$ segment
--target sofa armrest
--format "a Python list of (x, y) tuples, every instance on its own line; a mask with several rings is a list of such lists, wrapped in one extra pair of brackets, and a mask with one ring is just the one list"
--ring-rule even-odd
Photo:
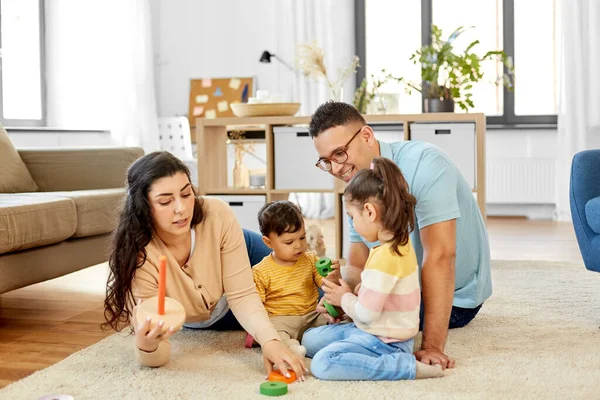
[(40, 191), (64, 191), (102, 189), (124, 187), (127, 168), (138, 158), (144, 154), (143, 149), (134, 147), (120, 147), (118, 148), (80, 148), (18, 149), (19, 154), (38, 186)]

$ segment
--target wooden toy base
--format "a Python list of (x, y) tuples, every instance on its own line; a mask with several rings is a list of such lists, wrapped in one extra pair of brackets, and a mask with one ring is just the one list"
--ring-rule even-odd
[(173, 298), (165, 297), (165, 315), (158, 315), (158, 297), (154, 297), (144, 301), (139, 305), (137, 307), (136, 318), (138, 323), (144, 321), (149, 316), (151, 319), (151, 329), (157, 325), (160, 320), (164, 321), (163, 332), (166, 332), (172, 325), (176, 331), (181, 329), (186, 318), (186, 314), (182, 305)]

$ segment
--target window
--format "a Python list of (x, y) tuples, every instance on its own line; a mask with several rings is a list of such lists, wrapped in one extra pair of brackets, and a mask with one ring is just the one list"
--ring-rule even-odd
[[(460, 26), (471, 27), (455, 43), (456, 48), (466, 47), (473, 39), (478, 39), (480, 52), (502, 48), (513, 59), (516, 81), (514, 91), (510, 92), (492, 82), (503, 73), (502, 63), (487, 63), (484, 67), (484, 80), (473, 87), (474, 112), (486, 113), (488, 124), (514, 125), (527, 124), (556, 124), (558, 104), (558, 66), (557, 53), (560, 12), (557, 0), (534, 0), (523, 2), (512, 0), (355, 0), (357, 36), (356, 47), (363, 66), (357, 73), (357, 86), (365, 76), (381, 76), (382, 68), (393, 75), (417, 82), (420, 78), (420, 68), (409, 60), (411, 54), (422, 45), (430, 42), (431, 24), (438, 25), (446, 37)], [(380, 88), (381, 96), (386, 100), (388, 112), (407, 113), (422, 112), (422, 99), (419, 93), (406, 94), (404, 85), (389, 81)], [(531, 15), (535, 15), (535, 29), (531, 24)]]
[(0, 117), (2, 124), (14, 126), (43, 126), (45, 122), (43, 72), (43, 11), (42, 0), (0, 0), (0, 45), (1, 49), (0, 66)]

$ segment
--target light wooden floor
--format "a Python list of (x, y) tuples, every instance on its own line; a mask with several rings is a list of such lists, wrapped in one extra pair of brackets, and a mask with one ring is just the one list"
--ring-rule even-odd
[[(60, 278), (0, 295), (0, 388), (5, 386), (34, 372), (49, 366), (84, 348), (93, 344), (110, 334), (101, 331), (100, 325), (103, 321), (102, 305), (107, 275), (107, 264), (101, 264)], [(492, 259), (568, 261), (582, 262), (571, 224), (546, 221), (531, 221), (524, 219), (489, 218), (488, 222)], [(327, 242), (334, 243), (328, 229), (324, 229)]]

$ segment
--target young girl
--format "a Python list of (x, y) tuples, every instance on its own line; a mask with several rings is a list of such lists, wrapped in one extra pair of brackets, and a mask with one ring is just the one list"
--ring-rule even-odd
[(361, 277), (361, 283), (353, 294), (347, 283), (340, 279), (340, 286), (325, 279), (323, 286), (325, 301), (340, 307), (354, 321), (350, 323), (329, 325), (308, 330), (303, 337), (302, 345), (306, 348), (308, 358), (312, 356), (311, 370), (316, 377), (326, 380), (394, 380), (439, 377), (443, 375), (440, 365), (427, 365), (417, 361), (413, 353), (414, 337), (419, 330), (420, 292), (417, 259), (409, 238), (415, 222), (414, 208), (417, 200), (409, 193), (408, 185), (396, 164), (385, 158), (374, 158), (370, 169), (359, 171), (348, 184), (344, 192), (344, 199), (347, 211), (357, 232), (368, 241), (379, 241), (380, 245), (371, 250)]

